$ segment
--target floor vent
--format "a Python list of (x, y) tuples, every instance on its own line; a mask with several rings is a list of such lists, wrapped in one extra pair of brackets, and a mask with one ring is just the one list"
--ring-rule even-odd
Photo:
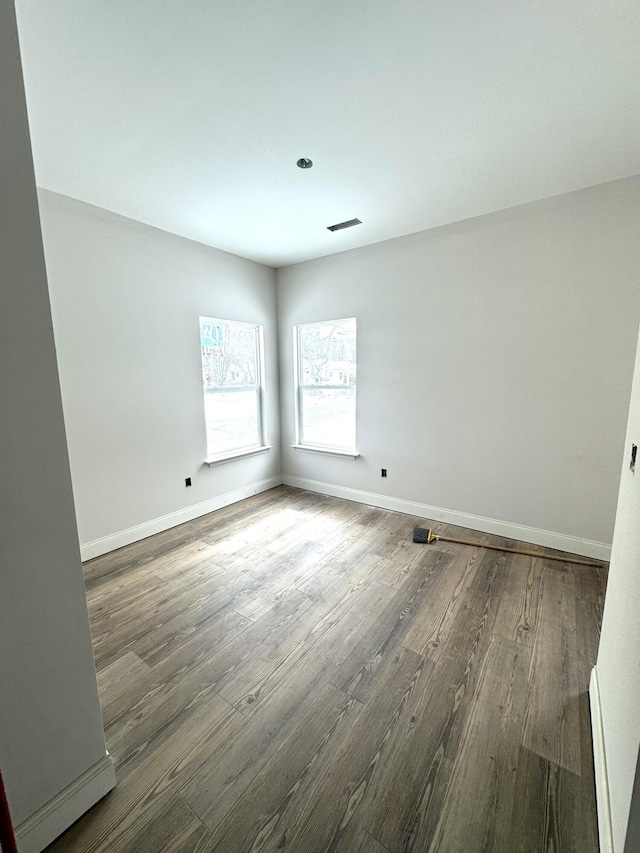
[(354, 226), (358, 224), (362, 224), (361, 220), (356, 218), (336, 224), (327, 227), (327, 230), (334, 232), (340, 230)]

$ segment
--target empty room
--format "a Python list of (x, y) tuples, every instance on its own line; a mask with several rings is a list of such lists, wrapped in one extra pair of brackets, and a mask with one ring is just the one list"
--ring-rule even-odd
[(349, 3), (278, 0), (163, 2), (0, 0), (0, 365), (1, 385), (0, 688), (0, 847), (3, 853), (255, 853), (280, 850), (295, 853), (638, 853), (640, 849), (640, 468), (640, 350), (640, 85), (638, 0)]

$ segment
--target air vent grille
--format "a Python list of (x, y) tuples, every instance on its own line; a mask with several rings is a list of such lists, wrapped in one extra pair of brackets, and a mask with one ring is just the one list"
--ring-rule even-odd
[(327, 227), (327, 230), (334, 232), (340, 230), (354, 226), (358, 224), (362, 224), (361, 220), (356, 218), (336, 224)]

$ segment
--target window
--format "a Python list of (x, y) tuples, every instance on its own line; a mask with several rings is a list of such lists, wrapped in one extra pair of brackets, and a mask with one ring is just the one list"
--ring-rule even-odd
[(296, 348), (297, 382), (297, 444), (331, 450), (355, 452), (356, 440), (356, 319), (349, 319), (294, 326), (294, 339)]
[(246, 452), (265, 447), (262, 410), (263, 386), (263, 331), (261, 326), (204, 317), (200, 317), (200, 333), (208, 460)]

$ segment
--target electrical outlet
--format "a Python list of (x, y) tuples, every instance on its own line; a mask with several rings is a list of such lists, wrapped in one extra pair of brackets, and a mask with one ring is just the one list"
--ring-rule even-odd
[(185, 487), (190, 487), (192, 484), (191, 477), (187, 477), (186, 479), (185, 477)]
[(381, 471), (381, 476), (382, 478), (386, 478), (387, 476), (387, 470), (386, 468), (382, 468)]

